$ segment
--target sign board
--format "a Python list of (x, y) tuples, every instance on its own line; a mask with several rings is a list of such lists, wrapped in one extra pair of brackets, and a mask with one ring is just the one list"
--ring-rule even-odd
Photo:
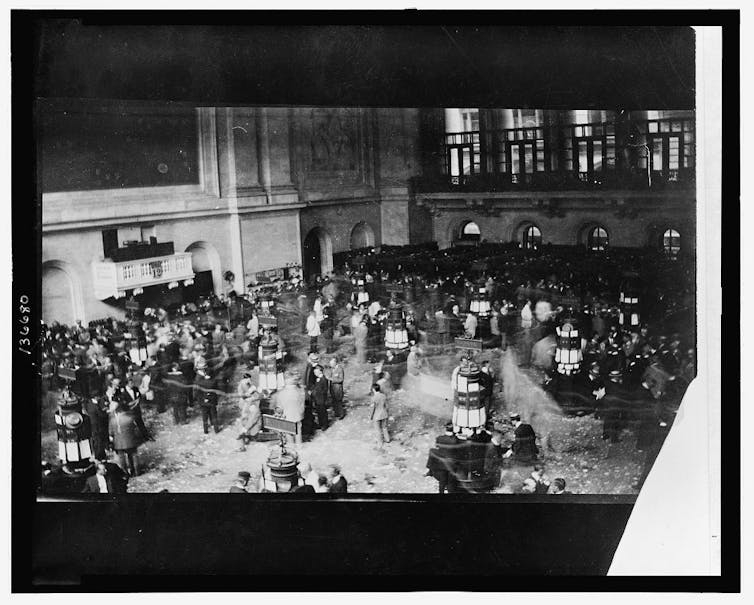
[(277, 328), (278, 324), (276, 317), (269, 315), (259, 315), (258, 319), (260, 327), (271, 328)]
[(471, 265), (471, 270), (474, 271), (486, 271), (488, 267), (487, 265), (488, 265), (486, 261), (474, 261)]
[(254, 276), (256, 283), (267, 283), (275, 281), (285, 279), (285, 272), (284, 268), (277, 268), (275, 269), (271, 269), (255, 273)]
[(137, 300), (132, 299), (130, 299), (126, 301), (125, 305), (125, 309), (129, 311), (137, 311), (140, 309), (140, 305)]
[(391, 293), (397, 293), (401, 294), (404, 293), (404, 288), (405, 288), (403, 284), (387, 284), (385, 287), (386, 292)]
[(76, 381), (77, 377), (76, 376), (76, 370), (72, 368), (68, 368), (60, 367), (58, 370), (58, 377), (64, 380), (69, 381)]
[(262, 414), (262, 422), (263, 428), (293, 435), (297, 435), (297, 425), (298, 423), (280, 418), (270, 415)]
[(457, 348), (461, 349), (465, 349), (477, 351), (482, 351), (483, 349), (482, 339), (469, 339), (460, 337), (454, 338), (454, 344)]

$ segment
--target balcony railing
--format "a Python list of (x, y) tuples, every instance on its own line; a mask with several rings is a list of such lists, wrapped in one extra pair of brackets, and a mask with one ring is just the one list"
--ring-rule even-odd
[(188, 280), (193, 280), (194, 276), (190, 251), (169, 255), (117, 262), (108, 259), (92, 263), (95, 294), (98, 299), (103, 300), (111, 297), (118, 298), (125, 296), (127, 292), (141, 289), (156, 285), (177, 283)]
[(553, 125), (489, 131), (445, 134), (442, 144), (442, 170), (434, 175), (426, 175), (416, 180), (417, 191), (459, 190), (482, 191), (614, 189), (618, 188), (655, 190), (693, 187), (695, 176), (694, 119), (667, 119), (564, 125)]

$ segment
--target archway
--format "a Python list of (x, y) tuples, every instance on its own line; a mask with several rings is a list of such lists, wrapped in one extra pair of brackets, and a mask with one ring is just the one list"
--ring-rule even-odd
[(462, 221), (453, 234), (453, 240), (458, 243), (466, 244), (473, 243), (478, 243), (481, 239), (481, 231), (479, 225), (475, 222), (471, 220)]
[(532, 223), (524, 223), (519, 228), (519, 235), (523, 249), (534, 250), (542, 246), (542, 234), (540, 228), (536, 225)]
[(607, 249), (609, 244), (609, 235), (606, 229), (602, 225), (597, 225), (590, 228), (587, 232), (587, 248), (592, 251), (603, 251)]
[(374, 232), (370, 225), (363, 220), (355, 225), (351, 233), (350, 240), (350, 247), (352, 250), (375, 246), (375, 241)]
[(187, 247), (186, 252), (192, 253), (192, 270), (195, 274), (193, 285), (184, 288), (184, 299), (189, 300), (194, 300), (200, 296), (206, 296), (213, 293), (218, 294), (223, 292), (223, 280), (219, 253), (213, 245), (204, 241), (197, 241)]
[(578, 229), (576, 236), (576, 240), (579, 245), (583, 246), (592, 251), (604, 251), (609, 247), (610, 234), (606, 226), (597, 222), (591, 221), (582, 224)]
[(681, 252), (681, 233), (677, 230), (672, 228), (668, 228), (663, 231), (659, 242), (661, 250), (669, 257), (674, 258)]
[(302, 249), (303, 261), (304, 280), (308, 282), (316, 276), (326, 274), (332, 271), (333, 264), (332, 253), (332, 239), (327, 231), (320, 227), (316, 227), (309, 231), (304, 240)]
[(63, 261), (52, 260), (44, 262), (42, 266), (42, 320), (48, 323), (55, 321), (63, 324), (72, 325), (77, 319), (85, 323), (87, 319), (84, 312), (83, 297), (80, 279), (71, 266)]

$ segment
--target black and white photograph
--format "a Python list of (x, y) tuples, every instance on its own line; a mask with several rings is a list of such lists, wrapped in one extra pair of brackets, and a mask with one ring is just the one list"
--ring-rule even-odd
[[(61, 501), (82, 509), (211, 497), (216, 511), (247, 501), (271, 517), (289, 501), (334, 507), (340, 502), (485, 502), (476, 523), (497, 526), (510, 506), (615, 505), (623, 524), (605, 548), (598, 535), (577, 537), (609, 551), (598, 570), (572, 561), (556, 573), (605, 575), (628, 516), (661, 518), (695, 474), (709, 493), (698, 496), (712, 528), (702, 543), (707, 570), (689, 569), (688, 574), (720, 576), (720, 306), (707, 262), (720, 252), (707, 204), (720, 205), (720, 115), (711, 116), (708, 100), (720, 97), (720, 76), (700, 83), (698, 57), (716, 41), (699, 27), (659, 24), (596, 25), (485, 25), (485, 15), (423, 25), (298, 25), (298, 21), (250, 24), (170, 23), (170, 11), (149, 24), (149, 14), (41, 15), (24, 14), (29, 88), (22, 89), (25, 160), (19, 192), (29, 203), (26, 242), (14, 233), (14, 249), (28, 248), (38, 289), (19, 290), (13, 307), (26, 308), (13, 364), (32, 364), (36, 387), (13, 395), (30, 419), (23, 433), (14, 423), (14, 451), (22, 441), (38, 517)], [(688, 458), (681, 449), (698, 409), (690, 399), (702, 401), (705, 432)], [(48, 545), (41, 585), (57, 583)], [(635, 550), (621, 558), (640, 565), (617, 574), (647, 575)], [(98, 573), (136, 573), (104, 566)], [(294, 561), (285, 573), (304, 573)]]

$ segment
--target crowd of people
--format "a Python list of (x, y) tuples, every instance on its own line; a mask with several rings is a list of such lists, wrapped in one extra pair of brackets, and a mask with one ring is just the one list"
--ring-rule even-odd
[[(684, 310), (693, 310), (693, 261), (683, 258), (669, 259), (647, 250), (612, 250), (600, 253), (546, 246), (534, 251), (508, 246), (484, 245), (478, 248), (439, 251), (430, 247), (388, 250), (358, 260), (349, 257), (332, 275), (321, 277), (306, 291), (299, 284), (285, 291), (294, 320), (289, 332), (260, 322), (260, 298), (229, 296), (195, 305), (188, 303), (170, 312), (159, 307), (122, 321), (111, 319), (67, 326), (54, 322), (43, 326), (42, 390), (80, 399), (91, 420), (94, 459), (108, 463), (108, 451), (115, 452), (119, 468), (131, 477), (140, 474), (138, 446), (153, 438), (140, 408), (147, 404), (162, 414), (170, 408), (175, 425), (188, 423), (190, 408), (200, 410), (204, 434), (224, 430), (217, 407), (227, 401), (239, 406), (240, 449), (266, 437), (261, 415), (271, 412), (299, 426), (294, 439), (299, 444), (346, 415), (344, 385), (347, 363), (338, 347), (348, 335), (355, 371), (371, 372), (370, 417), (378, 447), (391, 442), (387, 424), (390, 394), (403, 380), (421, 373), (421, 347), (447, 353), (454, 337), (482, 338), (487, 348), (514, 348), (521, 366), (533, 365), (543, 371), (543, 385), (567, 413), (592, 414), (603, 420), (605, 440), (617, 443), (624, 429), (637, 426), (637, 448), (654, 454), (696, 369), (692, 325), (684, 333), (682, 320), (665, 329)], [(493, 474), (508, 460), (542, 465), (542, 455), (528, 456), (517, 426), (508, 426), (516, 438), (503, 447), (501, 427), (493, 424), (470, 432), (441, 435), (427, 467), (443, 492), (463, 488), (451, 469), (470, 459)], [(554, 329), (565, 315), (573, 316), (587, 335), (580, 372), (564, 380), (553, 364)], [(629, 269), (641, 278), (642, 324), (629, 330), (618, 325), (620, 278)], [(259, 385), (259, 345), (272, 343), (287, 366), (285, 387), (273, 393)], [(389, 316), (399, 307), (411, 347), (399, 353), (385, 348), (385, 332)], [(492, 306), (488, 319), (468, 312), (474, 286), (482, 285)], [(304, 351), (295, 351), (285, 343), (297, 333), (309, 338)], [(76, 371), (72, 385), (60, 377), (60, 367)], [(563, 494), (563, 480), (557, 476), (548, 489)], [(301, 367), (294, 364), (296, 353), (309, 353)], [(484, 443), (485, 455), (464, 444)], [(532, 480), (540, 494), (545, 480), (538, 476)]]

